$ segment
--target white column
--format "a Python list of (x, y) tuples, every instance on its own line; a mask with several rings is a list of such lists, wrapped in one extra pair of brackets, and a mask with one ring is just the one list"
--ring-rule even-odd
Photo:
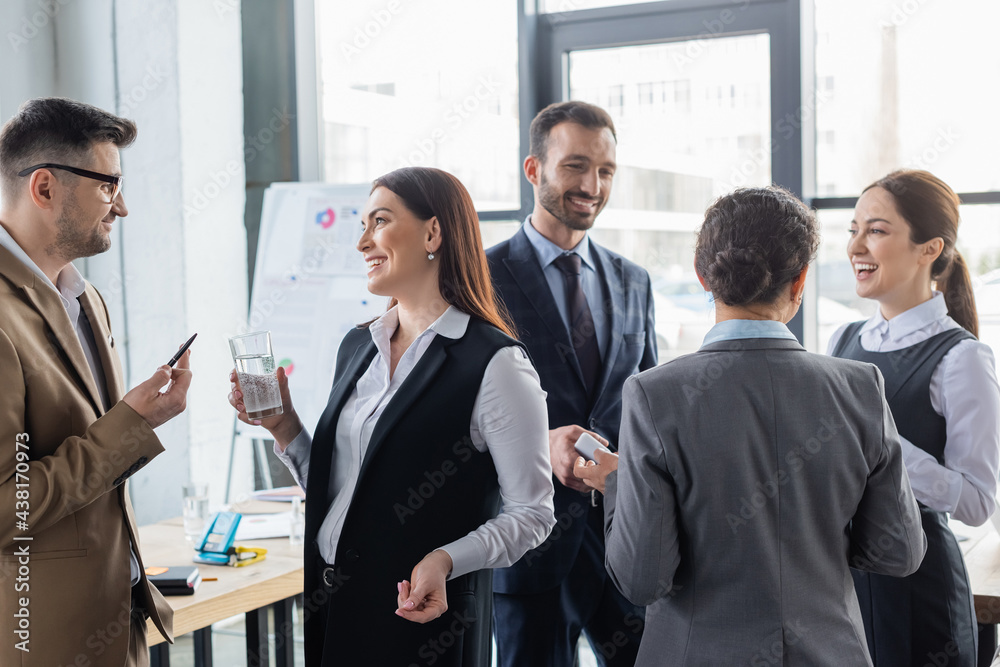
[(124, 287), (130, 349), (129, 386), (143, 380), (195, 331), (200, 335), (192, 348), (193, 381), (186, 413), (158, 430), (168, 451), (133, 478), (133, 497), (141, 523), (179, 514), (181, 485), (189, 479), (209, 483), (212, 506), (222, 503), (234, 415), (226, 400), (231, 360), (226, 339), (246, 313), (247, 295), (245, 251), (241, 26), (238, 3), (191, 0), (117, 0), (116, 36), (119, 107), (138, 123), (140, 137), (125, 157), (126, 195), (131, 214), (123, 226)]
[(195, 376), (185, 413), (157, 430), (167, 450), (132, 478), (132, 495), (140, 524), (179, 515), (182, 485), (190, 480), (209, 483), (212, 506), (222, 504), (234, 416), (226, 400), (231, 360), (226, 339), (247, 316), (246, 236), (243, 219), (245, 199), (242, 46), (240, 0), (4, 0), (0, 6), (0, 121), (7, 120), (27, 98), (56, 95), (75, 98), (135, 120), (139, 129), (137, 142), (123, 152), (124, 195), (130, 214), (117, 224), (111, 251), (78, 263), (107, 300), (129, 387), (143, 380), (169, 359), (179, 344), (197, 330), (192, 362)]
[(45, 8), (34, 0), (4, 0), (0, 5), (0, 70), (3, 74), (0, 78), (0, 123), (6, 122), (25, 100), (35, 97), (54, 95), (56, 86), (55, 59), (56, 55), (54, 22), (64, 7), (57, 2)]

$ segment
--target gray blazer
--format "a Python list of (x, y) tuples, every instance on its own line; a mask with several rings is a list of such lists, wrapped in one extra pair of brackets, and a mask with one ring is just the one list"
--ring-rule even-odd
[(904, 468), (897, 433), (885, 399), (881, 373), (872, 365), (807, 353), (796, 341), (756, 338), (718, 342), (629, 379), (624, 388), (619, 470), (608, 477), (606, 492), (607, 569), (620, 590), (634, 603), (649, 606), (637, 665), (782, 665), (835, 666), (871, 664), (849, 566), (901, 577), (916, 571), (927, 547), (917, 506)]

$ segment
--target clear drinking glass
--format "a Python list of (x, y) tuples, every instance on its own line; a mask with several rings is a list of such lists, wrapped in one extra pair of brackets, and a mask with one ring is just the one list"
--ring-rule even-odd
[(281, 398), (276, 375), (276, 367), (272, 351), (270, 333), (266, 331), (231, 337), (229, 341), (243, 396), (243, 401), (249, 420), (261, 419), (282, 414)]
[(200, 538), (203, 532), (208, 515), (208, 493), (206, 484), (196, 484), (192, 483), (183, 486), (183, 523), (185, 538), (189, 543)]

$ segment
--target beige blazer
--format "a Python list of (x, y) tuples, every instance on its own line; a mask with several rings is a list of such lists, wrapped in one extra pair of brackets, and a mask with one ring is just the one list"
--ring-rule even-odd
[[(120, 399), (124, 392), (121, 367), (110, 328), (108, 311), (98, 292), (89, 283), (79, 300), (94, 332), (113, 407), (105, 411), (77, 334), (57, 294), (6, 249), (0, 246), (0, 666), (45, 667), (60, 665), (123, 666), (129, 646), (131, 596), (129, 562), (130, 541), (138, 547), (138, 534), (125, 480), (164, 450), (149, 424)], [(162, 634), (172, 639), (172, 610), (143, 574), (136, 594)]]

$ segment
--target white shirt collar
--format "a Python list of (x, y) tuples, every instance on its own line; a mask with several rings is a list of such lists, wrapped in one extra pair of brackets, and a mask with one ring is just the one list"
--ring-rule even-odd
[[(451, 339), (461, 338), (466, 331), (471, 317), (451, 304), (446, 311), (415, 339), (414, 343), (421, 338), (430, 334), (438, 334)], [(382, 354), (388, 356), (390, 341), (399, 324), (398, 305), (387, 311), (369, 326), (369, 331), (376, 346)]]
[(861, 328), (860, 335), (869, 331), (880, 333), (883, 338), (894, 340), (904, 337), (938, 320), (948, 317), (947, 306), (942, 293), (934, 290), (932, 298), (904, 312), (890, 320), (886, 320), (879, 309)]

